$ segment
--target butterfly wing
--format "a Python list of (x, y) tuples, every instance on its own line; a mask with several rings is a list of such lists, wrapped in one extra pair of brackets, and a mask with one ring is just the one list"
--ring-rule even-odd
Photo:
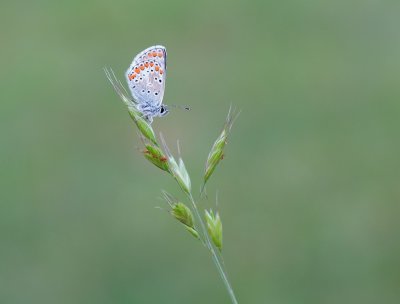
[(156, 45), (146, 49), (140, 53), (134, 58), (132, 63), (126, 73), (126, 79), (130, 90), (134, 99), (140, 104), (158, 108), (161, 106), (164, 94), (166, 74), (166, 57), (167, 55), (165, 47), (160, 45)]

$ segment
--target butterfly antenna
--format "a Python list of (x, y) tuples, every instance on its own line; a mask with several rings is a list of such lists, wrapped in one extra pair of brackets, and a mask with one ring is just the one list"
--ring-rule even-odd
[(174, 105), (169, 105), (169, 107), (182, 109), (190, 111), (188, 110), (192, 109), (188, 106), (186, 105), (176, 105), (172, 104)]

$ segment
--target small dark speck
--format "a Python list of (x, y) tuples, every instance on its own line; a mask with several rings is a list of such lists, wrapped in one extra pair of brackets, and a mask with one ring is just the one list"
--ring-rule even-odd
[(156, 95), (158, 95), (157, 91), (155, 94)]

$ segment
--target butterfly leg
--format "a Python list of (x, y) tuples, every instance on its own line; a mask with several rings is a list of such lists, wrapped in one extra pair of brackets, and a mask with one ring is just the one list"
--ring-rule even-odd
[(146, 115), (145, 118), (149, 123), (150, 125), (153, 121), (153, 120), (152, 116), (148, 115)]

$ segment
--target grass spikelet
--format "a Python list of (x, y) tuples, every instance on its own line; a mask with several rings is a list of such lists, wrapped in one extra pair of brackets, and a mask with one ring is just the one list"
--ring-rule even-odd
[(187, 230), (196, 238), (199, 239), (199, 235), (195, 228), (194, 223), (193, 215), (191, 211), (186, 205), (172, 197), (172, 195), (171, 195), (165, 191), (163, 191), (164, 198), (167, 202), (171, 208), (170, 213), (174, 218), (184, 225)]
[(215, 245), (221, 253), (222, 249), (222, 223), (218, 211), (214, 214), (212, 210), (210, 209), (209, 211), (205, 209), (205, 216), (207, 225), (207, 229), (209, 234), (210, 235), (214, 245)]
[(159, 147), (151, 145), (152, 144), (145, 144), (146, 149), (144, 151), (144, 157), (156, 166), (162, 170), (168, 172), (170, 172), (169, 163), (168, 165), (167, 158)]
[(209, 179), (215, 170), (220, 161), (224, 158), (224, 149), (228, 139), (231, 129), (236, 118), (238, 117), (239, 113), (237, 113), (230, 107), (224, 126), (220, 134), (214, 143), (210, 151), (206, 162), (203, 180), (203, 184), (201, 190), (203, 192), (206, 184)]
[(160, 136), (164, 150), (166, 154), (170, 170), (170, 172), (177, 182), (181, 188), (187, 195), (191, 195), (191, 182), (190, 177), (187, 171), (183, 161), (181, 157), (179, 157), (178, 162), (175, 159), (172, 155), (166, 144), (166, 143), (162, 135), (160, 135)]

